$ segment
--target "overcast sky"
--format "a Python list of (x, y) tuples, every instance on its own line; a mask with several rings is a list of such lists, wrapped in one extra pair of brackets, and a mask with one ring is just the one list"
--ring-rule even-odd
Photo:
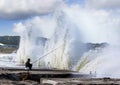
[[(56, 8), (57, 4), (61, 3), (62, 0), (29, 0), (29, 3), (28, 0), (1, 0), (0, 3), (0, 35), (8, 35), (15, 34), (11, 31), (13, 31), (13, 27), (14, 23), (16, 23), (22, 20), (24, 21), (25, 20), (32, 17), (43, 14), (46, 14), (53, 11), (54, 8)], [(65, 3), (70, 5), (74, 4), (78, 4), (85, 7), (88, 6), (88, 8), (93, 8), (100, 9), (98, 8), (109, 9), (114, 8), (116, 9), (120, 7), (119, 3), (120, 1), (118, 0), (65, 0)]]
[[(61, 3), (62, 0), (28, 0), (30, 1), (26, 0), (0, 0), (0, 36), (3, 35), (3, 36), (6, 35), (17, 35), (14, 31), (13, 33), (14, 24), (19, 22), (23, 22), (28, 19), (32, 17), (46, 14), (51, 12), (55, 9), (53, 8), (56, 8), (57, 4)], [(84, 0), (66, 0), (65, 2), (68, 4), (75, 4), (75, 3), (79, 4), (83, 4)]]

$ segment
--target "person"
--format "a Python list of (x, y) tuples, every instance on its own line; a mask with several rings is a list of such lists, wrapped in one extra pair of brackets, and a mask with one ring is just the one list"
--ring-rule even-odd
[(30, 59), (29, 57), (26, 63), (25, 62), (25, 67), (29, 69), (30, 71), (32, 68), (32, 64), (30, 63)]

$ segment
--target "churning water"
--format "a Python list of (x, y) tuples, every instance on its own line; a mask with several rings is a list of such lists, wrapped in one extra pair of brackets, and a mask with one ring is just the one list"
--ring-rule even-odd
[(14, 61), (16, 57), (16, 54), (14, 53), (10, 53), (12, 54), (0, 54), (0, 67), (9, 67), (13, 66), (14, 68), (15, 64), (15, 61)]

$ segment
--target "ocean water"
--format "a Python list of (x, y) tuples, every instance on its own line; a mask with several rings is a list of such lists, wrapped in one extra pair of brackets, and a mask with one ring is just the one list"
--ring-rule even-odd
[(20, 68), (18, 67), (24, 67), (24, 65), (22, 65), (16, 61), (17, 54), (16, 53), (4, 54), (1, 53), (0, 56), (0, 67), (5, 68), (3, 67), (8, 68), (10, 67), (15, 68), (13, 67), (18, 68), (16, 67)]

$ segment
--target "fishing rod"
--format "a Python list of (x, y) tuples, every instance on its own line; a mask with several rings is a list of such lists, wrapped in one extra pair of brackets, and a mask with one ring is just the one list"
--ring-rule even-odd
[(65, 44), (63, 42), (63, 44), (56, 48), (50, 51), (41, 57), (40, 57), (32, 63), (36, 63), (39, 59), (41, 59), (45, 57), (54, 51), (61, 47), (63, 47), (61, 46)]

